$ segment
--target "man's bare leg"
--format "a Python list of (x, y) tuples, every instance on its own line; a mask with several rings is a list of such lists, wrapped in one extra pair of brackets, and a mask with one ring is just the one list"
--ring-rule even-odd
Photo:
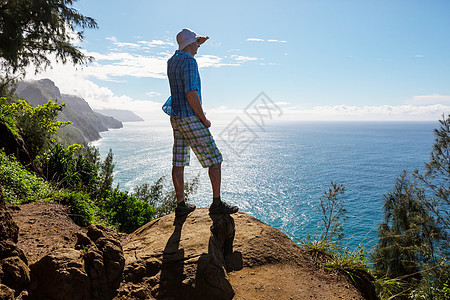
[(173, 184), (175, 189), (177, 201), (177, 203), (183, 202), (185, 200), (184, 189), (184, 167), (181, 167), (173, 166), (172, 171), (172, 176)]
[(213, 194), (213, 198), (220, 197), (221, 176), (221, 175), (221, 163), (220, 163), (210, 167), (208, 171), (212, 187)]
[(213, 202), (209, 210), (211, 214), (230, 214), (234, 213), (238, 211), (238, 206), (232, 206), (224, 202), (220, 198), (221, 174), (221, 162), (209, 168), (209, 175), (212, 186), (213, 194)]

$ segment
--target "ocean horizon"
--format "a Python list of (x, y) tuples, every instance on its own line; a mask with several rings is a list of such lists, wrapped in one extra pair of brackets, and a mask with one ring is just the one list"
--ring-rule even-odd
[[(284, 232), (296, 241), (320, 236), (319, 224), (321, 217), (318, 207), (320, 199), (333, 182), (346, 186), (344, 195), (347, 220), (343, 224), (345, 233), (343, 244), (352, 250), (361, 245), (369, 249), (376, 244), (378, 224), (383, 220), (383, 207), (384, 195), (392, 191), (396, 179), (405, 171), (410, 173), (416, 169), (421, 170), (429, 159), (434, 139), (433, 129), (439, 127), (439, 122), (363, 122), (359, 121), (339, 122), (296, 122), (267, 124), (263, 127), (238, 124), (234, 122), (213, 124), (211, 131), (224, 157), (222, 168), (222, 199), (231, 204), (239, 206), (240, 210)], [(171, 177), (172, 131), (168, 120), (163, 122), (134, 122), (124, 123), (124, 127), (101, 133), (101, 139), (91, 144), (98, 148), (103, 159), (112, 148), (115, 163), (114, 186), (118, 185), (121, 189), (131, 191), (138, 185), (145, 183), (152, 184), (164, 175), (166, 189), (172, 189)], [(203, 169), (191, 150), (191, 165), (185, 169), (185, 177), (188, 182), (200, 174), (199, 191), (191, 197), (191, 202), (200, 207), (209, 207), (212, 195), (207, 169)]]

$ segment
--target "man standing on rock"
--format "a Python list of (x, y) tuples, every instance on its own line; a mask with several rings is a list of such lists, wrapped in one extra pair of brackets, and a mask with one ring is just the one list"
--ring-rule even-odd
[(213, 194), (213, 202), (209, 208), (210, 214), (231, 214), (238, 211), (238, 207), (228, 205), (220, 199), (221, 171), (222, 156), (209, 130), (211, 123), (206, 117), (202, 107), (201, 86), (197, 63), (194, 57), (197, 53), (198, 49), (209, 37), (200, 36), (189, 29), (182, 29), (176, 37), (179, 48), (169, 60), (167, 70), (171, 92), (171, 96), (163, 107), (164, 111), (169, 114), (174, 136), (172, 177), (177, 199), (177, 206), (174, 213), (178, 217), (186, 215), (195, 210), (195, 206), (185, 203), (184, 186), (184, 167), (189, 165), (190, 149), (191, 147), (203, 168), (209, 168), (209, 177), (211, 181)]

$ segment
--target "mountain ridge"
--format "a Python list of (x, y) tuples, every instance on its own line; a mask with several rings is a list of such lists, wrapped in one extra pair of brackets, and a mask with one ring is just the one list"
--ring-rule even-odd
[(58, 120), (65, 121), (70, 121), (74, 124), (62, 127), (57, 136), (60, 141), (67, 144), (74, 142), (84, 144), (100, 139), (100, 132), (108, 131), (108, 129), (122, 128), (123, 124), (117, 119), (94, 112), (86, 100), (78, 96), (66, 94), (62, 94), (54, 82), (49, 79), (40, 79), (42, 80), (24, 81), (20, 82), (17, 87), (16, 93), (22, 97), (32, 106), (42, 105), (51, 100), (58, 103), (64, 102), (66, 106), (58, 116)]
[(106, 116), (110, 116), (122, 122), (140, 122), (145, 120), (133, 112), (129, 110), (113, 109), (94, 109), (94, 112), (96, 112)]

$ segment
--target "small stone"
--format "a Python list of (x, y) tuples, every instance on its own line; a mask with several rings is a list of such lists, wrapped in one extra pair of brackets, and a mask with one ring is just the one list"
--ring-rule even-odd
[(146, 293), (144, 288), (139, 288), (141, 289), (138, 289), (132, 292), (132, 295), (136, 297), (141, 299), (145, 299), (146, 297)]
[(94, 242), (95, 242), (100, 238), (105, 236), (103, 232), (95, 225), (91, 224), (88, 228), (87, 236)]
[(9, 300), (14, 300), (14, 290), (6, 286), (7, 285), (0, 284), (0, 299)]

